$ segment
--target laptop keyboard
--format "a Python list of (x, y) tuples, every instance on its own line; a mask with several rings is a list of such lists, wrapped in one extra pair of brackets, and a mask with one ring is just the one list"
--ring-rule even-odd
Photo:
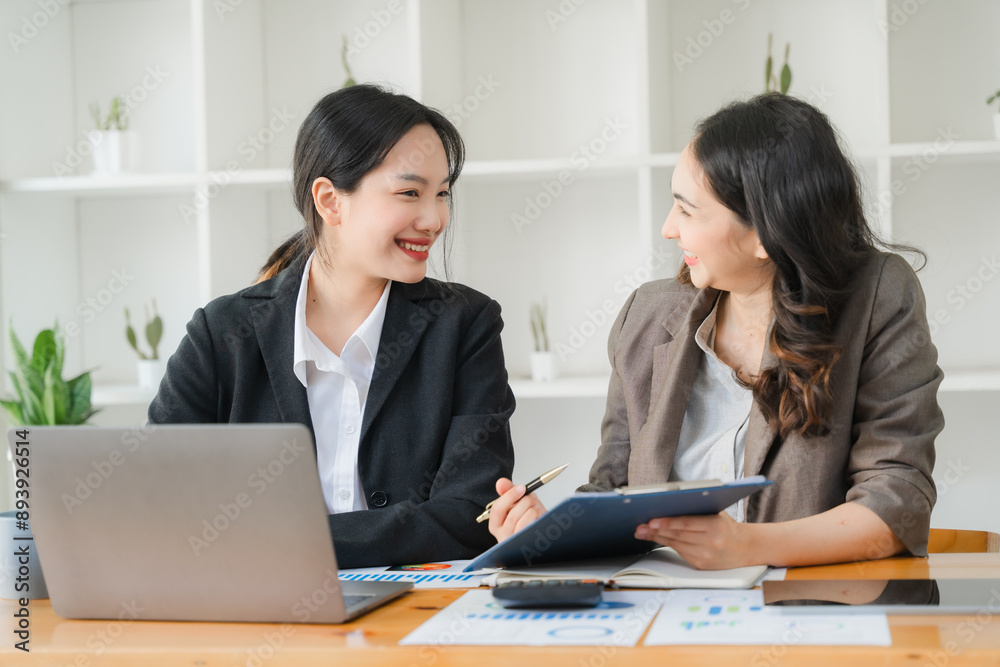
[(374, 595), (344, 595), (343, 597), (345, 609), (349, 610), (364, 604), (376, 596)]

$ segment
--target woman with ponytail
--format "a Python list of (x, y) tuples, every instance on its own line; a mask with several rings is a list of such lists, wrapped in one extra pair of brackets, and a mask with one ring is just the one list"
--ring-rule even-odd
[[(583, 491), (706, 478), (729, 480), (763, 474), (776, 484), (714, 516), (660, 518), (636, 527), (635, 538), (673, 547), (696, 568), (717, 569), (754, 564), (793, 566), (887, 557), (899, 553), (926, 555), (930, 515), (936, 496), (932, 476), (935, 438), (945, 424), (935, 396), (943, 376), (930, 337), (922, 291), (913, 270), (899, 255), (883, 252), (865, 218), (857, 177), (825, 115), (807, 103), (780, 94), (767, 94), (729, 105), (700, 123), (672, 175), (673, 206), (662, 229), (663, 237), (676, 240), (685, 257), (677, 279), (645, 283), (630, 296), (611, 330), (609, 345), (612, 373), (599, 453)], [(502, 478), (496, 488), (505, 495), (492, 507), (490, 529), (499, 540), (524, 527), (545, 510), (536, 498)]]
[(508, 422), (514, 408), (500, 341), (502, 322), (498, 303), (467, 287), (426, 278), (428, 255), (448, 227), (452, 206), (452, 189), (464, 163), (464, 145), (455, 127), (443, 115), (409, 98), (366, 84), (333, 92), (319, 101), (300, 128), (294, 152), (293, 197), (306, 226), (272, 253), (254, 285), (197, 310), (149, 409), (150, 423), (297, 422), (310, 427), (339, 564), (343, 568), (469, 558), (488, 547), (493, 538), (475, 518), (494, 497), (492, 480), (511, 473), (514, 458)]

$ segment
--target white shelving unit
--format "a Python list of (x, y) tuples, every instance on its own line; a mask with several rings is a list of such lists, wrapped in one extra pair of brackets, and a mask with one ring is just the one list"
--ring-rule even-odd
[[(167, 326), (161, 352), (175, 348), (194, 309), (210, 299), (243, 288), (279, 241), (302, 224), (289, 196), (291, 152), (298, 127), (316, 100), (343, 82), (339, 37), (345, 33), (359, 49), (351, 58), (356, 79), (386, 83), (445, 111), (456, 121), (467, 143), (469, 158), (459, 185), (450, 276), (495, 297), (505, 309), (504, 348), (519, 406), (514, 433), (524, 442), (574, 442), (573, 457), (589, 460), (598, 443), (599, 403), (607, 387), (606, 334), (634, 283), (673, 275), (680, 257), (658, 232), (670, 205), (669, 175), (696, 122), (727, 101), (759, 92), (767, 33), (773, 31), (776, 55), (791, 41), (792, 93), (814, 102), (832, 118), (856, 157), (878, 226), (893, 240), (917, 244), (929, 254), (928, 266), (920, 272), (930, 315), (944, 313), (934, 333), (949, 392), (979, 392), (985, 400), (1000, 399), (1000, 353), (994, 342), (1000, 311), (1000, 281), (979, 278), (980, 265), (1000, 248), (1000, 152), (983, 99), (1000, 79), (1000, 4), (970, 0), (926, 4), (873, 0), (806, 3), (795, 0), (592, 0), (582, 4), (510, 0), (500, 3), (447, 0), (243, 0), (239, 3), (202, 0), (70, 0), (22, 48), (0, 50), (0, 83), (11, 97), (32, 103), (0, 105), (0, 312), (24, 337), (58, 320), (79, 325), (81, 334), (69, 341), (67, 373), (95, 367), (95, 403), (140, 409), (149, 397), (127, 387), (136, 380), (133, 359), (122, 335), (124, 306), (136, 314), (154, 296)], [(132, 126), (143, 138), (140, 171), (113, 177), (91, 177), (87, 158), (71, 176), (55, 177), (54, 166), (79, 149), (90, 128), (89, 103), (130, 93)], [(527, 381), (530, 338), (528, 304), (548, 300), (550, 337), (562, 354), (559, 381), (542, 385)], [(34, 0), (9, 0), (0, 6), (1, 23), (15, 27), (39, 11)], [(115, 293), (114, 272), (130, 279)], [(535, 411), (529, 406), (540, 398), (553, 408)], [(561, 173), (572, 181), (556, 189)]]

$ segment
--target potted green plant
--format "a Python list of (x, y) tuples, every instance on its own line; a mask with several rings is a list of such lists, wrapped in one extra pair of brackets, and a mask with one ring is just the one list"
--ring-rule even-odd
[(15, 360), (15, 370), (10, 372), (16, 398), (0, 401), (10, 426), (31, 425), (74, 425), (85, 424), (97, 411), (91, 406), (91, 394), (92, 386), (89, 370), (67, 381), (61, 377), (66, 344), (56, 324), (52, 329), (46, 329), (39, 333), (34, 342), (32, 356), (28, 355), (11, 325), (9, 329), (9, 337)]
[[(14, 358), (14, 369), (10, 374), (15, 394), (15, 399), (0, 400), (9, 426), (18, 427), (39, 425), (50, 426), (68, 426), (84, 424), (97, 412), (91, 405), (92, 386), (89, 370), (67, 381), (62, 378), (63, 363), (65, 356), (65, 341), (56, 324), (52, 329), (45, 329), (36, 336), (30, 357), (10, 324), (9, 336)], [(0, 572), (0, 597), (18, 596), (33, 599), (43, 599), (49, 597), (36, 551), (31, 549), (26, 566), (30, 588), (26, 592), (13, 586), (11, 578)], [(13, 538), (30, 537), (30, 521), (18, 521), (16, 510), (0, 513), (0, 544), (13, 544)], [(8, 449), (8, 459), (13, 467), (15, 461)], [(19, 507), (17, 500), (25, 501), (23, 497), (16, 496), (14, 507)], [(15, 479), (25, 479), (18, 475), (15, 467)], [(22, 462), (18, 467), (24, 469)]]
[(152, 308), (145, 307), (146, 321), (144, 329), (145, 337), (150, 349), (149, 355), (140, 349), (135, 331), (131, 325), (129, 309), (125, 307), (126, 331), (126, 337), (129, 344), (138, 355), (137, 366), (138, 384), (141, 389), (157, 389), (165, 371), (165, 367), (158, 353), (158, 346), (162, 338), (163, 326), (162, 321), (157, 312), (155, 298), (152, 302)]
[(538, 382), (550, 381), (556, 379), (554, 354), (550, 351), (546, 324), (547, 314), (547, 308), (544, 302), (540, 303), (532, 303), (530, 307), (530, 321), (534, 344), (534, 349), (531, 356), (531, 368), (532, 380)]
[(92, 133), (94, 173), (103, 174), (114, 174), (130, 171), (135, 168), (137, 147), (137, 140), (134, 132), (129, 131), (127, 114), (122, 98), (116, 96), (111, 100), (107, 116), (102, 115), (97, 101), (91, 104), (90, 111), (96, 127)]
[(786, 95), (791, 85), (792, 75), (788, 62), (790, 49), (790, 43), (786, 43), (786, 47), (784, 57), (784, 62), (780, 72), (780, 80), (773, 75), (772, 44), (773, 35), (770, 32), (768, 38), (767, 55), (765, 66), (765, 87), (764, 92), (779, 92)]
[(995, 136), (1000, 141), (1000, 88), (995, 93), (986, 100), (987, 106), (995, 102), (997, 103), (997, 108), (993, 115)]

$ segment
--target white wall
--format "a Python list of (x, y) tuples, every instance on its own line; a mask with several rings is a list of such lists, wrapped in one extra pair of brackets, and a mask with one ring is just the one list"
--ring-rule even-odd
[[(695, 122), (728, 100), (760, 91), (767, 32), (774, 31), (773, 55), (780, 64), (786, 40), (792, 43), (793, 92), (822, 106), (859, 156), (871, 199), (892, 180), (902, 183), (890, 210), (894, 239), (922, 246), (930, 261), (920, 274), (930, 313), (945, 313), (933, 336), (946, 370), (1000, 368), (995, 332), (1000, 326), (1000, 282), (982, 268), (1000, 251), (1000, 148), (974, 159), (949, 146), (929, 155), (886, 157), (888, 143), (931, 141), (949, 127), (960, 141), (988, 139), (992, 132), (984, 98), (1000, 84), (1000, 5), (992, 0), (904, 3), (861, 0), (826, 2), (791, 0), (588, 0), (555, 24), (550, 16), (565, 4), (552, 0), (471, 1), (409, 0), (372, 32), (373, 16), (384, 16), (390, 1), (244, 0), (225, 13), (204, 2), (205, 61), (194, 59), (189, 0), (94, 0), (62, 6), (22, 47), (0, 46), (0, 181), (52, 176), (87, 136), (89, 103), (141, 87), (144, 99), (132, 110), (133, 127), (143, 135), (141, 173), (188, 175), (203, 156), (210, 169), (223, 170), (234, 160), (241, 171), (289, 168), (296, 130), (316, 98), (343, 83), (339, 37), (369, 30), (368, 42), (351, 61), (357, 79), (392, 84), (452, 113), (487, 79), (497, 87), (458, 120), (473, 163), (459, 185), (452, 276), (498, 299), (504, 310), (504, 346), (511, 376), (527, 376), (531, 343), (527, 304), (544, 297), (549, 302), (551, 343), (567, 345), (560, 363), (563, 376), (607, 375), (606, 335), (630, 281), (673, 274), (677, 259), (674, 247), (657, 236), (671, 199), (669, 158), (647, 168), (640, 160), (683, 148)], [(270, 251), (301, 223), (285, 183), (273, 179), (267, 186), (227, 185), (207, 203), (204, 231), (179, 211), (196, 202), (194, 188), (110, 195), (0, 193), (0, 314), (26, 338), (58, 318), (81, 326), (68, 345), (67, 373), (93, 368), (95, 383), (134, 383), (134, 358), (122, 335), (124, 306), (141, 320), (142, 304), (155, 296), (165, 323), (164, 350), (174, 349), (207, 283), (213, 297), (249, 284)], [(983, 498), (1000, 477), (1000, 438), (992, 424), (1000, 399), (994, 391), (941, 393), (948, 426), (938, 441), (940, 498), (933, 525), (1000, 530), (1000, 518)], [(517, 482), (568, 461), (572, 467), (540, 494), (549, 504), (584, 482), (598, 444), (603, 398), (520, 398), (512, 424), (518, 456)], [(512, 218), (553, 186), (558, 170), (538, 167), (535, 159), (571, 160), (581, 146), (598, 137), (611, 118), (625, 128), (528, 226), (517, 227)], [(0, 2), (0, 25), (16, 31), (40, 10), (35, 0)], [(144, 419), (144, 405), (108, 407), (94, 423), (131, 425)], [(123, 267), (134, 279), (98, 311), (88, 305)], [(197, 143), (197, 81), (204, 68), (207, 142)], [(486, 160), (516, 160), (518, 173), (483, 175)], [(704, 44), (691, 63), (679, 68), (674, 57), (699, 38)], [(275, 130), (259, 151), (246, 142), (266, 129)], [(88, 174), (91, 160), (85, 156), (73, 173)], [(877, 21), (885, 15), (895, 22), (884, 34)], [(143, 84), (150, 68), (167, 76)], [(274, 129), (278, 112), (292, 120)], [(643, 268), (662, 253), (652, 273)]]

